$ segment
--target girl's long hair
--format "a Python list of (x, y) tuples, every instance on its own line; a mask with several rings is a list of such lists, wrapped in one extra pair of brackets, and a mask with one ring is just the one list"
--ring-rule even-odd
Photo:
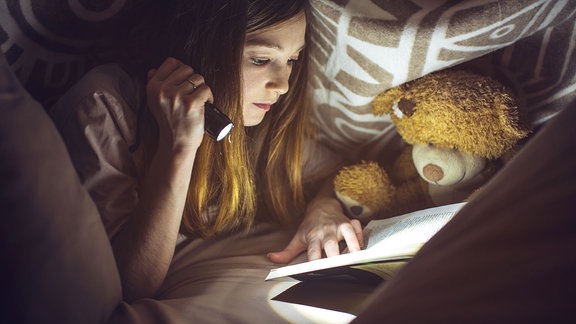
[[(259, 125), (248, 128), (243, 127), (241, 64), (245, 34), (280, 23), (309, 10), (307, 0), (212, 0), (207, 1), (183, 1), (175, 7), (176, 16), (168, 27), (166, 35), (171, 41), (167, 52), (159, 56), (173, 56), (194, 68), (196, 73), (202, 74), (214, 95), (214, 104), (230, 117), (235, 126), (227, 139), (217, 142), (206, 136), (197, 152), (180, 231), (187, 235), (206, 237), (233, 230), (250, 228), (256, 217), (289, 225), (303, 213), (305, 202), (302, 186), (301, 167), (304, 136), (310, 133), (311, 127), (307, 112), (307, 96), (308, 54), (305, 47), (293, 68), (289, 81), (290, 91), (283, 95)], [(157, 145), (157, 126), (147, 108), (140, 124), (144, 147), (144, 166), (150, 162)], [(209, 206), (218, 206), (217, 212), (209, 212)]]

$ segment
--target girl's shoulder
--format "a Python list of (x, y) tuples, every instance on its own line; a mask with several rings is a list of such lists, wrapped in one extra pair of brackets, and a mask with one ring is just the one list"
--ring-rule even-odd
[[(120, 132), (126, 141), (134, 141), (138, 112), (144, 99), (144, 93), (142, 85), (124, 69), (118, 64), (106, 64), (95, 67), (88, 72), (60, 98), (56, 104), (50, 109), (51, 115), (57, 125), (64, 127), (71, 124), (89, 124), (94, 127), (102, 123), (101, 127), (107, 126), (101, 131), (112, 132)], [(110, 129), (110, 125), (114, 126), (115, 130)], [(111, 121), (103, 124), (105, 120)]]
[(136, 109), (141, 100), (142, 92), (141, 87), (137, 79), (126, 72), (119, 64), (111, 63), (94, 67), (89, 71), (62, 97), (60, 101), (74, 101), (78, 102), (86, 99), (104, 95), (111, 98), (124, 102), (128, 108)]

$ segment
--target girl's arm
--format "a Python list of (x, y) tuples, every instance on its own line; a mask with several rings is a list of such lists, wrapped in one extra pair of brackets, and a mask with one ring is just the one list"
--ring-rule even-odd
[[(134, 211), (119, 233), (113, 238), (112, 243), (122, 281), (125, 299), (129, 301), (139, 298), (150, 297), (157, 291), (164, 279), (173, 256), (196, 153), (204, 135), (204, 103), (213, 99), (210, 89), (203, 84), (203, 79), (200, 75), (194, 74), (191, 68), (176, 60), (169, 58), (156, 70), (150, 72), (146, 91), (148, 105), (159, 126), (158, 147), (145, 177), (141, 182), (140, 199)], [(187, 80), (193, 79), (194, 86)]]

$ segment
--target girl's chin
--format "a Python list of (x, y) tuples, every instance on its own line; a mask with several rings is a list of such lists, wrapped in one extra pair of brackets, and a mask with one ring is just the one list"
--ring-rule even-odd
[(244, 118), (244, 126), (247, 127), (256, 126), (260, 124), (264, 118), (265, 114), (260, 115), (262, 116), (251, 116), (251, 118)]

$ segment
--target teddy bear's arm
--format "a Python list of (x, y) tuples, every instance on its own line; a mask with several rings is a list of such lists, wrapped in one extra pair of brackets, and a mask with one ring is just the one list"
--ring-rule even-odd
[(395, 214), (402, 214), (413, 211), (430, 207), (434, 205), (428, 193), (428, 187), (426, 182), (419, 178), (417, 178), (405, 182), (396, 187), (396, 208), (394, 211)]
[(414, 165), (412, 157), (412, 145), (406, 145), (394, 162), (392, 168), (390, 176), (393, 183), (395, 184), (399, 184), (407, 181), (416, 179), (420, 177), (416, 168)]

